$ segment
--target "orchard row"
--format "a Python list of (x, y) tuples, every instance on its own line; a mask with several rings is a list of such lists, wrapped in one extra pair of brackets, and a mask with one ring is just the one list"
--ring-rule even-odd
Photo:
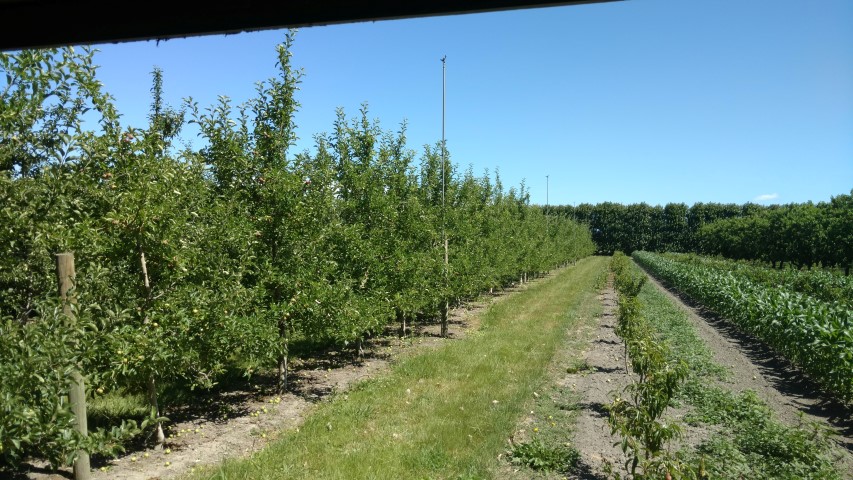
[[(132, 423), (82, 440), (73, 430), (66, 394), (69, 372), (80, 369), (93, 396), (115, 391), (145, 392), (154, 406), (164, 387), (211, 387), (229, 367), (252, 371), (277, 367), (282, 388), (286, 385), (289, 353), (295, 341), (306, 341), (355, 347), (393, 322), (445, 320), (448, 306), (592, 254), (594, 248), (588, 228), (530, 205), (526, 187), (505, 189), (499, 178), (458, 171), (442, 144), (427, 146), (419, 156), (406, 146), (405, 125), (394, 134), (369, 121), (366, 108), (353, 120), (340, 111), (331, 133), (317, 136), (315, 152), (291, 153), (300, 71), (291, 67), (290, 36), (277, 50), (278, 76), (258, 85), (256, 98), (236, 108), (226, 98), (206, 109), (189, 100), (179, 109), (162, 104), (162, 72), (154, 71), (149, 124), (141, 129), (124, 125), (98, 82), (91, 52), (66, 49), (0, 54), (0, 67), (7, 84), (0, 84), (0, 303), (0, 459), (9, 466), (32, 454), (57, 464), (70, 463), (78, 446), (94, 451), (109, 450), (118, 439), (139, 431)], [(54, 254), (67, 251), (76, 253), (75, 320), (66, 319), (56, 297)], [(185, 124), (196, 123), (201, 133), (200, 148), (177, 148)]]

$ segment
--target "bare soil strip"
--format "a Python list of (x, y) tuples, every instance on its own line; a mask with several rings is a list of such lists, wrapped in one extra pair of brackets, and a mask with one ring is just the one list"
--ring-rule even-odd
[(672, 291), (652, 276), (648, 275), (651, 282), (671, 299), (673, 303), (685, 310), (698, 335), (712, 351), (714, 361), (730, 369), (730, 377), (724, 386), (734, 392), (753, 390), (774, 412), (783, 422), (793, 426), (799, 424), (801, 414), (805, 421), (817, 422), (838, 431), (837, 443), (848, 452), (844, 460), (850, 476), (853, 477), (853, 413), (850, 408), (833, 399), (823, 392), (794, 366), (761, 343), (737, 330), (732, 324), (706, 310), (701, 306)]
[(603, 305), (603, 313), (594, 328), (594, 332), (588, 333), (590, 341), (582, 355), (582, 368), (576, 373), (566, 374), (560, 382), (563, 386), (578, 393), (578, 414), (575, 426), (574, 445), (581, 455), (579, 471), (583, 472), (579, 478), (586, 479), (595, 479), (604, 478), (603, 466), (607, 463), (612, 465), (615, 471), (620, 471), (626, 459), (620, 448), (613, 445), (620, 439), (610, 434), (605, 406), (611, 403), (614, 392), (623, 390), (632, 380), (625, 370), (625, 355), (623, 343), (614, 331), (617, 320), (617, 295), (613, 287), (611, 278), (599, 297)]

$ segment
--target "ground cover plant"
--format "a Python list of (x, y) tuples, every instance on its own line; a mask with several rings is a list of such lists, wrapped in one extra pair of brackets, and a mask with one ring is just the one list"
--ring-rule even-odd
[(513, 479), (546, 478), (560, 478), (567, 475), (581, 475), (587, 467), (581, 461), (578, 446), (575, 442), (576, 424), (581, 397), (578, 391), (560, 381), (566, 373), (589, 372), (590, 366), (582, 358), (584, 350), (592, 339), (590, 333), (599, 320), (603, 309), (598, 297), (607, 280), (608, 269), (601, 269), (594, 283), (593, 290), (586, 293), (583, 300), (570, 308), (567, 314), (572, 321), (563, 331), (561, 345), (552, 358), (544, 379), (522, 408), (522, 417), (516, 430), (510, 438), (511, 448), (506, 451), (503, 458), (508, 459), (509, 467), (500, 470), (496, 477)]
[(625, 342), (626, 371), (630, 367), (636, 377), (613, 401), (608, 407), (608, 420), (612, 433), (621, 436), (621, 450), (629, 456), (624, 468), (631, 478), (690, 478), (701, 474), (671, 454), (669, 445), (681, 435), (681, 425), (663, 416), (672, 400), (679, 392), (688, 372), (688, 365), (684, 360), (670, 354), (670, 347), (666, 341), (655, 335), (638, 295), (646, 282), (646, 276), (633, 267), (630, 258), (619, 251), (612, 256), (610, 267), (614, 274), (614, 284), (619, 295), (618, 322), (615, 333)]

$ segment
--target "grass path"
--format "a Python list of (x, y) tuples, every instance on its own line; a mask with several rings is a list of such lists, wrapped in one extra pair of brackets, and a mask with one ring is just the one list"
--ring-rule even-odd
[(264, 450), (246, 459), (228, 461), (216, 469), (207, 471), (196, 478), (259, 479), (310, 478), (314, 479), (433, 478), (492, 478), (501, 466), (496, 456), (506, 449), (506, 443), (534, 390), (542, 382), (548, 365), (565, 336), (561, 333), (578, 319), (574, 313), (582, 303), (595, 299), (594, 285), (606, 269), (607, 258), (590, 257), (494, 305), (483, 315), (482, 328), (464, 339), (402, 361), (385, 377), (363, 382), (351, 390), (318, 407), (299, 430), (287, 433)]

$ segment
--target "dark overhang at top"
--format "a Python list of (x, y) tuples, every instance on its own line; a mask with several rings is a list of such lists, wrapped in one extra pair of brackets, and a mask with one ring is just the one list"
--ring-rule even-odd
[(269, 29), (404, 18), (605, 2), (614, 0), (479, 0), (457, 1), (446, 0), (358, 1), (334, 0), (300, 0), (278, 1), (242, 0), (222, 2), (210, 1), (153, 0), (137, 2), (110, 2), (94, 0), (0, 0), (0, 17), (4, 26), (0, 31), (0, 50), (116, 42), (149, 39), (164, 39), (209, 34), (222, 34)]

